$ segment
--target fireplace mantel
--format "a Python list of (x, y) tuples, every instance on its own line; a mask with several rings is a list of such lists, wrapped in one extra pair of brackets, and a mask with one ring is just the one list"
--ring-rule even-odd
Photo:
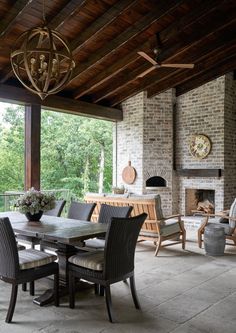
[(177, 169), (176, 172), (178, 176), (189, 177), (219, 177), (223, 176), (223, 169)]

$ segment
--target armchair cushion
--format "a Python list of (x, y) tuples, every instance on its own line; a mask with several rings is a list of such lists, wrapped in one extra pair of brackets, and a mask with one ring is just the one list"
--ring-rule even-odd
[(24, 270), (39, 267), (54, 262), (57, 258), (57, 256), (56, 255), (48, 254), (48, 253), (32, 249), (27, 249), (29, 250), (23, 250), (19, 252), (19, 265), (21, 270)]
[(166, 223), (165, 225), (161, 226), (161, 234), (162, 236), (166, 236), (176, 233), (180, 232), (180, 227), (178, 222), (172, 222), (170, 223)]
[(102, 251), (95, 251), (91, 252), (87, 252), (74, 255), (69, 258), (68, 261), (73, 264), (77, 266), (79, 266), (93, 270), (98, 271), (103, 271), (104, 265), (104, 252)]

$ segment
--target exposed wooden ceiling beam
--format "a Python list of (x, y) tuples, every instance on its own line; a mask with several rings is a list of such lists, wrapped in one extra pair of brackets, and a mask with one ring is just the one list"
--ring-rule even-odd
[[(164, 54), (167, 58), (165, 58), (165, 62), (170, 61), (177, 56), (183, 55), (186, 51), (186, 54), (192, 48), (190, 47), (195, 47), (214, 35), (226, 28), (230, 28), (230, 24), (231, 25), (236, 22), (235, 13), (233, 10), (230, 14), (228, 14), (229, 19), (226, 23), (222, 23), (223, 19), (214, 21), (214, 24), (204, 26), (204, 29), (196, 29), (192, 38), (181, 39), (181, 32), (179, 38), (180, 39), (179, 43), (175, 43), (178, 45), (171, 46), (163, 51), (161, 54), (162, 55)], [(144, 77), (142, 82), (137, 89), (137, 87), (133, 87), (122, 92), (110, 100), (112, 106), (116, 105), (120, 103), (127, 98), (132, 96), (136, 93), (140, 92), (140, 91), (148, 89), (155, 82), (150, 82), (152, 77), (148, 78)], [(160, 60), (164, 57), (162, 56), (161, 59)]]
[(0, 27), (0, 37), (3, 37), (11, 28), (15, 23), (18, 19), (19, 20), (22, 15), (24, 11), (30, 4), (33, 0), (17, 0), (4, 18), (4, 19), (1, 20)]
[(34, 95), (25, 89), (2, 84), (0, 84), (0, 99), (10, 102), (16, 102), (22, 104), (41, 104), (45, 108), (55, 111), (63, 112), (72, 114), (101, 119), (113, 121), (119, 121), (123, 120), (123, 113), (121, 110), (114, 108), (106, 107), (85, 102), (75, 100), (54, 95), (53, 96), (49, 96), (43, 101), (36, 95)]
[(202, 74), (195, 78), (191, 80), (187, 81), (183, 84), (177, 87), (176, 90), (176, 96), (177, 96), (181, 95), (202, 85), (225, 74), (226, 73), (235, 70), (236, 66), (236, 56), (234, 55), (229, 59), (228, 57), (226, 60), (222, 58), (222, 62), (217, 64), (217, 65), (207, 71), (202, 75)]
[[(74, 98), (79, 98), (84, 95), (87, 94), (95, 89), (100, 85), (104, 83), (112, 78), (118, 74), (126, 68), (140, 57), (137, 53), (140, 49), (139, 45), (137, 48), (130, 52), (124, 57), (117, 61), (111, 66), (109, 67), (105, 70), (97, 75), (86, 84), (81, 86), (76, 90), (74, 94)], [(147, 42), (142, 45), (142, 49), (144, 49), (144, 50), (149, 48), (149, 42)]]
[(158, 80), (151, 86), (147, 89), (148, 97), (150, 98), (170, 88), (170, 87), (174, 87), (202, 73), (203, 73), (222, 59), (232, 55), (236, 51), (236, 47), (235, 45), (236, 41), (235, 37), (228, 42), (226, 42), (222, 45), (218, 46), (214, 43), (214, 49), (206, 54), (198, 58), (198, 63), (195, 68), (190, 71), (186, 71), (178, 70), (174, 71), (171, 75), (165, 76), (162, 80)]
[(50, 29), (57, 30), (64, 24), (66, 20), (70, 19), (70, 17), (74, 15), (86, 2), (86, 0), (79, 0), (73, 1), (75, 0), (69, 0), (66, 4), (53, 18), (47, 25)]
[(158, 5), (150, 12), (144, 16), (137, 22), (132, 26), (128, 28), (122, 33), (118, 36), (109, 42), (97, 52), (90, 57), (87, 61), (76, 66), (71, 82), (76, 79), (77, 79), (88, 70), (90, 70), (93, 66), (97, 65), (102, 61), (103, 61), (112, 54), (116, 54), (120, 48), (126, 44), (132, 39), (140, 34), (148, 28), (152, 24), (157, 21), (162, 17), (170, 13), (178, 6), (179, 6), (182, 0), (160, 0)]
[[(222, 0), (211, 0), (206, 2), (201, 3), (194, 11), (191, 11), (176, 21), (165, 29), (161, 31), (159, 35), (162, 42), (166, 41), (171, 35), (175, 35), (188, 26), (192, 25), (202, 17), (206, 15), (220, 4), (222, 4)], [(117, 72), (112, 69), (116, 64), (112, 65), (111, 72), (114, 75), (107, 75), (108, 69), (98, 75), (92, 80), (94, 82), (89, 81), (89, 84), (78, 88), (74, 96), (78, 98), (86, 94), (90, 93), (100, 85), (103, 85), (104, 83), (112, 78), (126, 68), (121, 68), (121, 70)], [(127, 85), (131, 82), (137, 80), (136, 76), (142, 72), (137, 70), (138, 71), (127, 76), (124, 75), (124, 80), (119, 82), (120, 89)], [(100, 95), (95, 94), (93, 101), (96, 102), (100, 101), (102, 98), (106, 98), (112, 94), (111, 89), (108, 93), (108, 88), (104, 90), (104, 95), (100, 94)], [(115, 82), (112, 82), (112, 90), (114, 92), (118, 91), (117, 76)], [(147, 49), (151, 48), (150, 47), (149, 43), (145, 47)], [(140, 48), (136, 48), (135, 52), (139, 52)], [(128, 61), (125, 62), (129, 65)], [(142, 48), (144, 51), (144, 46)], [(120, 63), (123, 61), (121, 59)]]
[(89, 27), (79, 34), (77, 38), (73, 40), (73, 41), (70, 46), (71, 50), (73, 50), (73, 54), (78, 53), (84, 46), (86, 44), (99, 35), (102, 31), (104, 29), (109, 25), (113, 23), (117, 18), (117, 17), (130, 8), (138, 2), (138, 0), (122, 0), (118, 2), (102, 15), (92, 23)]
[[(78, 0), (75, 2), (74, 0), (70, 0), (53, 18), (52, 20), (47, 23), (47, 24), (50, 28), (54, 30), (58, 30), (64, 23), (66, 19), (67, 19), (76, 11), (87, 1), (85, 0)], [(4, 71), (6, 74), (1, 77), (0, 82), (1, 83), (5, 83), (11, 76), (13, 72), (10, 64)], [(31, 0), (27, 0), (29, 1), (24, 1), (25, 2), (29, 4), (33, 1)], [(18, 2), (23, 2), (23, 1), (24, 0), (18, 0)], [(11, 22), (12, 25), (15, 22)]]
[[(196, 26), (190, 34), (183, 34), (183, 32), (179, 32), (171, 38), (168, 41), (164, 46), (164, 48), (158, 56), (158, 61), (163, 62), (172, 60), (185, 51), (185, 52), (191, 47), (198, 44), (207, 37), (214, 36), (217, 32), (226, 28), (236, 21), (235, 13), (236, 7), (236, 2), (232, 1), (226, 9), (223, 5), (218, 7), (214, 16), (210, 18), (211, 24), (200, 25), (198, 30)], [(225, 17), (228, 17), (226, 22)]]
[(167, 40), (176, 34), (176, 32), (180, 33), (179, 32), (191, 26), (198, 21), (199, 21), (204, 17), (214, 10), (225, 1), (219, 0), (209, 0), (203, 2), (199, 4), (192, 10), (177, 20), (176, 20), (166, 28), (159, 33), (159, 38), (162, 44), (163, 43), (167, 41)]
[(140, 66), (135, 70), (130, 72), (129, 70), (125, 71), (124, 71), (118, 76), (116, 76), (116, 78), (113, 83), (108, 83), (105, 88), (101, 88), (100, 90), (96, 92), (91, 95), (91, 99), (93, 103), (97, 103), (103, 99), (108, 98), (116, 92), (123, 88), (127, 85), (136, 80), (138, 80), (137, 76), (150, 67), (148, 63), (141, 66)]
[[(178, 69), (160, 70), (156, 69), (156, 76), (158, 76), (158, 79), (155, 78), (155, 71), (152, 76), (148, 76), (144, 82), (146, 87), (150, 82), (151, 85), (148, 89), (148, 97), (151, 97), (176, 85), (189, 78), (192, 77), (200, 72), (204, 72), (207, 68), (209, 66), (220, 59), (220, 57), (226, 56), (228, 52), (234, 53), (233, 49), (236, 41), (234, 31), (232, 31), (228, 33), (224, 40), (224, 44), (222, 46), (222, 40), (218, 40), (213, 44), (208, 43), (205, 48), (203, 47), (199, 47), (199, 51), (196, 55), (191, 51), (191, 57), (185, 58), (185, 62), (189, 62), (194, 63), (197, 57), (197, 64), (194, 69), (188, 70)], [(123, 89), (131, 83), (140, 79), (136, 77), (146, 69), (142, 65), (140, 67), (130, 73), (123, 72), (121, 77), (116, 77), (116, 81), (97, 92), (91, 95), (91, 100), (96, 103), (114, 94)], [(155, 83), (153, 82), (155, 79)]]

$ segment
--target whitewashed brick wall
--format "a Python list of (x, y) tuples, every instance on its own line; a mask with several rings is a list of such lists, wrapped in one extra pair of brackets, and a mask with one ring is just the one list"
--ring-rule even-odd
[[(229, 206), (236, 195), (236, 84), (232, 74), (228, 74), (176, 98), (174, 89), (165, 92), (149, 100), (145, 92), (139, 94), (129, 99), (122, 104), (124, 115), (124, 120), (116, 124), (114, 131), (114, 168), (113, 181), (114, 185), (121, 185), (123, 181), (121, 176), (123, 168), (127, 165), (129, 159), (137, 171), (137, 177), (135, 183), (131, 185), (124, 184), (129, 191), (137, 194), (154, 193), (159, 193), (162, 198), (164, 213), (169, 214), (178, 212), (185, 213), (185, 188), (208, 189), (215, 189), (216, 210), (220, 210)], [(190, 136), (197, 133), (204, 133), (212, 140), (212, 149), (208, 157), (202, 160), (196, 160), (189, 154), (188, 145)], [(176, 165), (178, 169), (224, 169), (224, 176), (220, 177), (201, 178), (177, 176), (173, 168), (173, 140), (175, 143)], [(147, 191), (145, 187), (146, 179), (153, 176), (161, 176), (167, 180), (167, 188), (161, 188), (154, 192)], [(175, 113), (175, 127), (176, 137), (173, 139), (173, 109)]]

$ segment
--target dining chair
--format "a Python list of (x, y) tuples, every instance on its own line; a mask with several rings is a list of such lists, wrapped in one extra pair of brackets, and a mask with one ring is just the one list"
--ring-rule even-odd
[(55, 205), (56, 206), (52, 209), (45, 212), (44, 211), (44, 215), (51, 216), (55, 216), (60, 217), (64, 207), (66, 203), (66, 200), (56, 200)]
[(70, 205), (67, 217), (73, 219), (79, 220), (90, 221), (92, 215), (95, 207), (97, 205), (94, 203), (86, 203), (82, 202), (72, 201)]
[(148, 214), (144, 213), (141, 215), (129, 218), (123, 218), (113, 217), (108, 223), (108, 230), (106, 234), (104, 251), (83, 252), (72, 256), (68, 259), (69, 287), (69, 304), (70, 308), (74, 308), (75, 304), (75, 278), (82, 279), (92, 282), (105, 288), (105, 296), (108, 315), (110, 322), (113, 322), (110, 285), (128, 279), (129, 277), (130, 281), (131, 292), (134, 304), (137, 309), (141, 309), (136, 292), (134, 274), (134, 258), (137, 239), (141, 228)]
[[(91, 217), (91, 216), (96, 205), (95, 203), (84, 203), (73, 201), (72, 201), (70, 205), (67, 217), (73, 219), (79, 220), (90, 221)], [(46, 249), (50, 250), (54, 250), (58, 248), (57, 244), (49, 241), (41, 240), (40, 245), (40, 250), (43, 251)]]
[(18, 251), (15, 237), (9, 218), (0, 218), (0, 279), (5, 282), (10, 283), (12, 286), (10, 302), (6, 318), (7, 323), (11, 323), (14, 312), (17, 297), (18, 287), (19, 284), (24, 284), (28, 282), (32, 282), (36, 280), (47, 276), (54, 275), (54, 302), (55, 306), (59, 306), (58, 287), (59, 281), (58, 264), (54, 261), (58, 258), (56, 256), (33, 249)]
[[(129, 217), (133, 208), (132, 206), (114, 206), (105, 204), (101, 204), (101, 206), (98, 219), (98, 223), (109, 223), (113, 217), (121, 218), (125, 218)], [(81, 248), (84, 250), (89, 251), (97, 249), (104, 249), (105, 243), (105, 237), (99, 237), (97, 238), (89, 239), (84, 242), (84, 247)]]

